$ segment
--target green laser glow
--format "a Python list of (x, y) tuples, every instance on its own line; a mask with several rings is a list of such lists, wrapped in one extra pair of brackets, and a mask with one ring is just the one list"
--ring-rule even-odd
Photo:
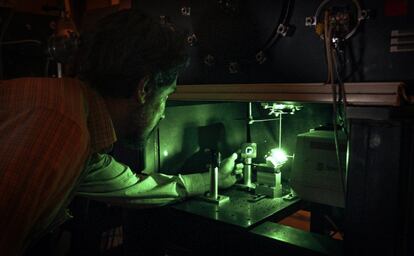
[(271, 162), (274, 166), (274, 167), (278, 167), (284, 164), (288, 159), (286, 152), (283, 149), (275, 148), (270, 150), (270, 155), (266, 156), (266, 160), (267, 162)]

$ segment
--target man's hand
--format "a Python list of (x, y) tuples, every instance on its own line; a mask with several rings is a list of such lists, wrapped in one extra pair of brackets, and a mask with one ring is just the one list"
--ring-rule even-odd
[(243, 170), (243, 164), (239, 163), (236, 166), (235, 161), (237, 158), (237, 153), (233, 153), (231, 156), (223, 160), (219, 169), (218, 180), (219, 189), (220, 188), (227, 188), (235, 184), (237, 180), (236, 176), (241, 174)]

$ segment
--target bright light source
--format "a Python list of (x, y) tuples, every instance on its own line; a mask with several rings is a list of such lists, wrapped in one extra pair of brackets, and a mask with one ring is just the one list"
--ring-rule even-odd
[(284, 164), (288, 159), (286, 152), (284, 150), (277, 148), (273, 148), (275, 149), (271, 149), (270, 153), (267, 157), (266, 155), (266, 160), (267, 162), (271, 162), (274, 166), (274, 167), (278, 167)]
[(164, 157), (167, 157), (169, 154), (167, 150), (164, 150), (163, 153)]
[(269, 115), (273, 115), (273, 114), (277, 117), (281, 114), (293, 114), (297, 111), (301, 109), (303, 107), (300, 105), (289, 104), (269, 103), (262, 103), (262, 108), (270, 110)]

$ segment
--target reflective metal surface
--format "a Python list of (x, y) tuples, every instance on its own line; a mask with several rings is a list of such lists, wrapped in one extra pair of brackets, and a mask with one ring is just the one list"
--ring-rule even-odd
[[(203, 84), (203, 86), (195, 85), (181, 85), (177, 86), (177, 91), (171, 95), (170, 100), (199, 101), (273, 101), (300, 102), (325, 103), (332, 103), (332, 93), (330, 87), (320, 83), (259, 83), (257, 84)], [(347, 102), (351, 105), (357, 105), (364, 106), (369, 105), (374, 106), (400, 106), (403, 102), (407, 100), (405, 89), (405, 84), (398, 82), (383, 82), (379, 83), (345, 83), (345, 88), (347, 95)]]
[(252, 233), (272, 239), (298, 247), (306, 249), (312, 252), (315, 252), (321, 255), (343, 255), (343, 245), (342, 241), (333, 239), (327, 236), (323, 236), (318, 234), (307, 232), (297, 229), (279, 224), (270, 222), (266, 222), (251, 230)]
[(258, 200), (253, 200), (255, 197), (247, 192), (234, 189), (220, 192), (223, 195), (229, 196), (230, 200), (227, 202), (219, 205), (211, 203), (196, 198), (171, 206), (176, 209), (223, 222), (247, 228), (267, 218), (276, 213), (288, 208), (298, 202), (297, 199), (289, 201), (282, 198), (265, 198)]

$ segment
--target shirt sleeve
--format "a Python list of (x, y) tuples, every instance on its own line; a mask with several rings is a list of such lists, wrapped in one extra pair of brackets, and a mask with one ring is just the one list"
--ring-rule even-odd
[(146, 176), (139, 176), (133, 173), (129, 167), (123, 164), (118, 162), (112, 157), (106, 154), (96, 154), (88, 167), (88, 174), (80, 186), (77, 192), (78, 195), (88, 197), (92, 199), (119, 205), (139, 206), (152, 206), (169, 204), (190, 196), (200, 195), (207, 191), (209, 186), (208, 181), (208, 173), (200, 173), (185, 175), (168, 175), (157, 173)]

